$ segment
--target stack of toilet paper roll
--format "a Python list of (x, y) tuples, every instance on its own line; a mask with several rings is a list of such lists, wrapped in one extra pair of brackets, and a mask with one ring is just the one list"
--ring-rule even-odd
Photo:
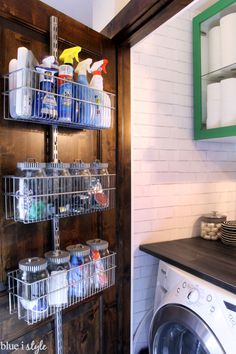
[(236, 47), (235, 43), (236, 35), (236, 13), (232, 13), (225, 16), (220, 19), (220, 25), (215, 26), (210, 29), (208, 35), (208, 64), (209, 72), (214, 71), (226, 66), (236, 63)]
[[(218, 82), (207, 85), (207, 114), (206, 125), (207, 129), (215, 128), (225, 126), (236, 125), (236, 78), (232, 77), (221, 80)], [(236, 13), (232, 13), (221, 17), (219, 25), (213, 27), (209, 30), (208, 37), (208, 66), (209, 72), (211, 72), (236, 63)]]
[(236, 78), (228, 78), (216, 83), (209, 84), (207, 87), (207, 116), (206, 125), (207, 129), (215, 128), (225, 126), (236, 125)]

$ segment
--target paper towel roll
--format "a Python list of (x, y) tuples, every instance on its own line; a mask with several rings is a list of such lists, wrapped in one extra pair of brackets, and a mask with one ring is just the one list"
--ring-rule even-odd
[(236, 47), (235, 43), (236, 39), (236, 13), (232, 13), (225, 16), (220, 19), (220, 26), (221, 48), (221, 63), (222, 67), (236, 63)]
[(221, 123), (221, 83), (212, 83), (207, 86), (207, 113), (206, 128), (208, 129), (220, 127)]
[(208, 37), (208, 48), (209, 72), (211, 72), (217, 70), (221, 68), (221, 37), (220, 32), (221, 34), (221, 30), (220, 26), (216, 26), (209, 30)]
[(230, 78), (221, 81), (221, 126), (226, 126), (235, 125), (236, 123), (236, 78)]

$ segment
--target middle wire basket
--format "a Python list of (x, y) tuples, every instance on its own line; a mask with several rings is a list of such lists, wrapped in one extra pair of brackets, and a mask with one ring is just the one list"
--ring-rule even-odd
[(46, 220), (50, 220), (56, 217), (61, 218), (101, 211), (105, 211), (115, 207), (115, 193), (116, 177), (113, 173), (108, 175), (72, 176), (58, 176), (36, 177), (24, 177), (8, 176), (4, 177), (5, 181), (5, 205), (6, 219), (12, 219), (27, 224)]
[(110, 287), (115, 284), (115, 271), (116, 265), (114, 252), (110, 252), (108, 256), (102, 258), (70, 269), (60, 271), (46, 278), (29, 283), (21, 279), (20, 270), (16, 270), (9, 273), (8, 274), (9, 308), (10, 313), (17, 313), (19, 319), (22, 319), (29, 324), (33, 324), (45, 319), (54, 314), (58, 309), (63, 310), (92, 296)]

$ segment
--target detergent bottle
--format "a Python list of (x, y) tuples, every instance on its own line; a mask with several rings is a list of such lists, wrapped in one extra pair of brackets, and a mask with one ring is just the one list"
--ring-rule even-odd
[(91, 112), (91, 104), (90, 91), (91, 91), (88, 86), (89, 86), (87, 78), (87, 72), (90, 72), (90, 67), (92, 63), (92, 60), (93, 59), (89, 58), (85, 60), (80, 62), (77, 66), (74, 73), (78, 73), (78, 84), (80, 85), (76, 85), (76, 93), (75, 95), (76, 99), (74, 103), (75, 103), (75, 122), (80, 124), (83, 125), (88, 125), (90, 124)]
[(95, 62), (92, 66), (90, 70), (92, 72), (93, 76), (90, 82), (90, 86), (93, 90), (92, 91), (92, 102), (94, 102), (93, 107), (91, 114), (91, 122), (93, 126), (102, 128), (106, 128), (110, 127), (111, 123), (111, 101), (107, 93), (103, 92), (103, 81), (102, 72), (107, 73), (106, 68), (107, 63), (108, 65), (108, 59), (102, 59), (102, 60)]
[(82, 48), (77, 46), (64, 50), (60, 56), (60, 60), (64, 60), (64, 64), (59, 66), (58, 94), (58, 117), (59, 121), (69, 122), (74, 121), (73, 99), (73, 83), (72, 83), (74, 71), (73, 66), (73, 62), (74, 58), (79, 61), (78, 55)]
[(57, 119), (58, 113), (57, 106), (57, 102), (55, 92), (55, 81), (54, 76), (59, 70), (53, 66), (55, 62), (55, 56), (48, 56), (42, 60), (42, 64), (35, 67), (35, 70), (40, 73), (39, 78), (39, 85), (40, 91), (36, 91), (36, 93), (33, 102), (33, 116), (40, 118), (46, 118)]

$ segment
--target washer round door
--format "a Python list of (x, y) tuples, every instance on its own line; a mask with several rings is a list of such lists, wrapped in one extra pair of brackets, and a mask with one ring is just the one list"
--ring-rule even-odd
[(168, 304), (159, 309), (154, 316), (151, 325), (149, 341), (149, 350), (150, 354), (226, 354), (222, 346), (212, 331), (204, 321), (195, 313), (189, 309), (183, 306), (175, 304)]

